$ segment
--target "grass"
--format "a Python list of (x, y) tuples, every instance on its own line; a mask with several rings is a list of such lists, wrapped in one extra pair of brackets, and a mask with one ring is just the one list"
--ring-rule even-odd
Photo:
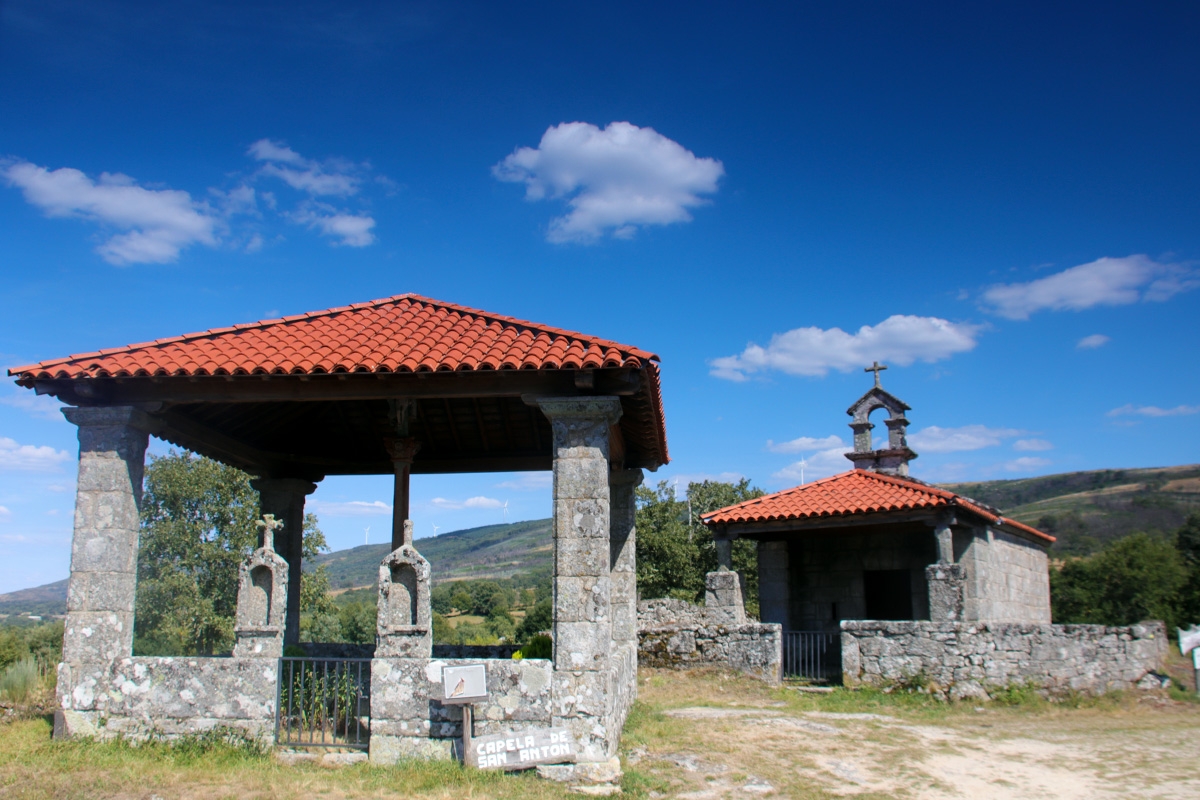
[(284, 766), (254, 745), (220, 736), (192, 737), (172, 742), (93, 741), (89, 740), (52, 741), (50, 718), (42, 717), (11, 722), (0, 728), (0, 795), (14, 800), (60, 798), (148, 798), (154, 796), (208, 800), (248, 800), (318, 798), (378, 798), (398, 796), (463, 800), (485, 798), (548, 799), (568, 796), (563, 786), (536, 779), (533, 775), (468, 770), (453, 762), (413, 762), (391, 767), (357, 765), (334, 770), (315, 765)]
[[(683, 672), (640, 670), (639, 695), (626, 723), (621, 749), (625, 770), (623, 797), (671, 797), (709, 787), (737, 795), (755, 781), (769, 781), (777, 797), (824, 798), (837, 794), (829, 763), (852, 763), (862, 774), (904, 787), (930, 781), (923, 760), (970, 749), (971, 744), (1034, 736), (1043, 741), (1109, 741), (1118, 758), (1101, 751), (1084, 768), (1128, 781), (1145, 775), (1188, 774), (1190, 760), (1163, 762), (1157, 737), (1174, 737), (1175, 726), (1184, 725), (1179, 741), (1190, 741), (1198, 709), (1190, 703), (1147, 704), (1139, 693), (1116, 693), (1096, 698), (1078, 696), (1052, 702), (1019, 687), (990, 704), (943, 702), (920, 692), (836, 689), (828, 694), (803, 693), (787, 687), (771, 687), (737, 674), (718, 671)], [(50, 717), (40, 716), (0, 724), (0, 796), (7, 798), (194, 798), (198, 800), (281, 798), (473, 798), (565, 798), (566, 788), (523, 774), (472, 771), (449, 762), (412, 762), (393, 767), (359, 765), (332, 770), (312, 763), (286, 767), (255, 745), (220, 733), (174, 741), (52, 741)], [(748, 716), (703, 720), (670, 715), (675, 710), (698, 707), (747, 712)], [(866, 785), (851, 787), (858, 797), (920, 796)], [(946, 741), (922, 739), (916, 728), (939, 730), (957, 738)], [(838, 728), (836, 733), (789, 728), (779, 721)], [(810, 712), (881, 715), (882, 719), (812, 716)], [(1148, 744), (1137, 754), (1127, 750), (1127, 737), (1142, 737)]]

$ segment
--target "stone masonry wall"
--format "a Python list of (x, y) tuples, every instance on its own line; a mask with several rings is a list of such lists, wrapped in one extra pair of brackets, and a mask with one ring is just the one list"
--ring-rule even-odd
[(867, 621), (843, 621), (842, 626), (842, 664), (844, 685), (883, 686), (921, 676), (933, 687), (955, 699), (984, 696), (990, 688), (1029, 683), (1056, 693), (1075, 691), (1093, 694), (1132, 688), (1148, 673), (1160, 669), (1168, 647), (1165, 627), (1160, 621), (1122, 627), (981, 622)]
[[(392, 764), (404, 758), (448, 759), (461, 756), (458, 749), (462, 733), (462, 707), (441, 704), (443, 667), (481, 662), (471, 659), (461, 660), (378, 658), (372, 662), (371, 738), (370, 759), (375, 764)], [(474, 704), (474, 735), (478, 736), (551, 726), (553, 662), (540, 659), (483, 661), (487, 675), (488, 700)]]
[(714, 613), (709, 609), (680, 600), (658, 599), (638, 603), (639, 633), (638, 662), (642, 666), (677, 669), (707, 666), (720, 666), (741, 671), (774, 684), (781, 680), (782, 654), (782, 626), (778, 624), (746, 623), (738, 624), (730, 623), (724, 609)]
[(61, 733), (70, 736), (123, 737), (172, 736), (198, 733), (218, 727), (239, 729), (266, 744), (273, 743), (278, 662), (274, 659), (131, 657), (96, 666), (60, 664), (59, 687), (71, 687), (70, 692), (59, 695), (64, 728)]
[(966, 601), (967, 619), (1047, 623), (1051, 620), (1047, 553), (1041, 546), (1002, 531), (990, 530), (976, 534), (961, 561), (968, 570)]

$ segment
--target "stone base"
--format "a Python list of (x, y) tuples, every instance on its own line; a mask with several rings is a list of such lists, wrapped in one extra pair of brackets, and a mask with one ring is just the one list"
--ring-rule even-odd
[(619, 790), (619, 784), (623, 774), (619, 758), (614, 756), (606, 761), (555, 765), (541, 765), (537, 767), (537, 775), (544, 779), (576, 785), (580, 787), (598, 787), (611, 786)]
[(406, 760), (422, 760), (445, 761), (458, 760), (461, 741), (453, 739), (401, 736), (373, 733), (370, 742), (369, 760), (371, 764), (381, 766), (390, 766)]

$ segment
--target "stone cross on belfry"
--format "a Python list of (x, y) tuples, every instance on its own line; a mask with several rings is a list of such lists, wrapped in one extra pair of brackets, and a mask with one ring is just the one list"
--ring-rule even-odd
[(864, 372), (874, 372), (875, 386), (877, 388), (881, 388), (881, 384), (879, 374), (879, 372), (887, 369), (887, 365), (881, 365), (878, 361), (874, 361), (871, 367), (864, 368)]
[(264, 514), (261, 520), (257, 520), (255, 524), (259, 531), (262, 540), (260, 546), (270, 550), (274, 550), (274, 533), (285, 526), (283, 520), (276, 520), (273, 514)]

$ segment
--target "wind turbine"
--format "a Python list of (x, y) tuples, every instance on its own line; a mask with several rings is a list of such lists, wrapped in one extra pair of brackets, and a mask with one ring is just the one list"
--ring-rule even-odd
[(431, 523), (433, 528), (433, 534), (436, 538), (439, 525), (438, 527), (435, 523)]
[(507, 512), (509, 501), (506, 499), (502, 507), (504, 524), (507, 524)]
[(364, 529), (364, 545), (367, 545), (369, 542), (369, 532), (370, 528), (369, 526)]
[(805, 475), (804, 471), (807, 464), (807, 462), (802, 453), (802, 456), (799, 462), (800, 469), (801, 473), (801, 485), (805, 485)]

